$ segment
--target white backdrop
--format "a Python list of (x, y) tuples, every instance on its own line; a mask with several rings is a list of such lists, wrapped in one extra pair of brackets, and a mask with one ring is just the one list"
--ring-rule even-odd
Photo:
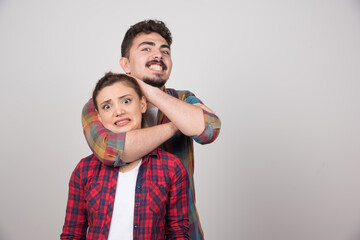
[(204, 146), (196, 145), (195, 177), (198, 209), (207, 240), (230, 239), (257, 240), (354, 240), (360, 238), (360, 53), (360, 2), (355, 0), (243, 0), (225, 1), (197, 0), (172, 1), (156, 0), (152, 1), (38, 0), (0, 0), (0, 98), (1, 102), (0, 143), (2, 155), (0, 171), (0, 239), (8, 240), (29, 239), (58, 239), (64, 220), (69, 177), (77, 162), (90, 153), (82, 133), (80, 117), (82, 107), (90, 96), (96, 81), (107, 71), (123, 72), (118, 64), (121, 40), (129, 26), (144, 19), (153, 18), (165, 21), (173, 34), (173, 71), (167, 86), (179, 89), (190, 89), (222, 118), (222, 132), (215, 143)]

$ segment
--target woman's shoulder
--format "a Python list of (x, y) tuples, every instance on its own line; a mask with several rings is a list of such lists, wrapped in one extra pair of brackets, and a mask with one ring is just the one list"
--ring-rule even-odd
[(180, 159), (175, 155), (164, 150), (160, 148), (158, 148), (151, 152), (150, 155), (152, 158), (152, 164), (160, 164), (164, 166), (163, 168), (167, 169), (170, 171), (177, 171), (175, 172), (182, 171), (186, 171), (186, 169)]
[(75, 166), (74, 172), (75, 174), (79, 174), (83, 176), (93, 175), (95, 170), (100, 168), (102, 164), (94, 154), (92, 154), (80, 160), (76, 167)]
[(98, 159), (94, 154), (92, 154), (88, 156), (81, 159), (78, 164), (77, 167), (84, 167), (99, 165), (97, 164), (101, 163)]

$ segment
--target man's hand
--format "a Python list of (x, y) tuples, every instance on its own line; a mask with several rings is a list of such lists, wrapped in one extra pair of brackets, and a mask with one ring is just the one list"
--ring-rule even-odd
[(205, 110), (205, 111), (209, 112), (213, 114), (215, 114), (215, 112), (203, 104), (199, 103), (196, 103), (192, 105), (198, 106)]
[(149, 100), (148, 96), (152, 96), (154, 93), (153, 94), (154, 89), (155, 91), (159, 89), (157, 88), (152, 86), (139, 79), (135, 78), (136, 77), (129, 75), (132, 77), (137, 81), (143, 94), (147, 100), (150, 104), (149, 107), (151, 107), (155, 105)]

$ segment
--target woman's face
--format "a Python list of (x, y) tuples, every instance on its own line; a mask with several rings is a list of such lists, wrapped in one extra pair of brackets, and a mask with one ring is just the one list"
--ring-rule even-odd
[(134, 89), (126, 83), (122, 82), (117, 82), (110, 86), (108, 86), (100, 90), (96, 98), (98, 105), (98, 116), (104, 127), (113, 132), (125, 132), (136, 129), (141, 128), (142, 113), (146, 112), (146, 101), (145, 97), (139, 98)]

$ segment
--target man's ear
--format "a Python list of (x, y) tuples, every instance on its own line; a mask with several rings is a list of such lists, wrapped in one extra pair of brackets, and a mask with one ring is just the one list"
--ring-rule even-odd
[(122, 68), (126, 74), (130, 74), (131, 72), (130, 73), (129, 60), (127, 58), (123, 57), (121, 57), (119, 61), (119, 63)]

